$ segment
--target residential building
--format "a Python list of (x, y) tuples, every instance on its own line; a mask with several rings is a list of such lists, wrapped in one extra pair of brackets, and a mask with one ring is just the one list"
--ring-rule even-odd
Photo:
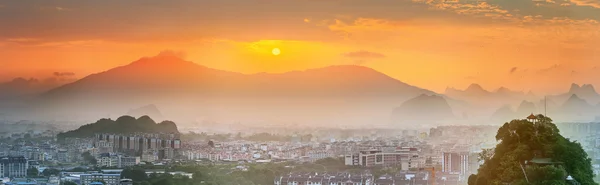
[(442, 172), (460, 174), (464, 175), (469, 173), (469, 153), (467, 152), (443, 152), (442, 163)]
[(376, 166), (401, 166), (401, 170), (408, 170), (412, 168), (420, 167), (424, 161), (421, 161), (418, 153), (418, 149), (416, 148), (401, 147), (392, 152), (383, 152), (380, 150), (363, 150), (356, 154), (346, 155), (345, 158), (345, 165), (358, 165), (367, 167)]
[(23, 156), (7, 156), (5, 157), (0, 157), (0, 178), (9, 177), (9, 178), (22, 177), (26, 177), (27, 175), (27, 169), (29, 168), (29, 164), (27, 159)]
[(126, 167), (138, 165), (140, 162), (140, 157), (135, 157), (123, 156), (119, 156), (118, 159), (118, 167), (120, 168), (124, 168)]
[(102, 153), (104, 154), (100, 154), (100, 155), (97, 159), (97, 164), (102, 167), (109, 167), (118, 166), (119, 164), (119, 158), (116, 154), (112, 153)]

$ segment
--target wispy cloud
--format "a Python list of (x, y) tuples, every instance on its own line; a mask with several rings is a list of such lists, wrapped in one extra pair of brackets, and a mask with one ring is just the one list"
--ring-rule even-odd
[(31, 42), (38, 41), (38, 39), (32, 38), (10, 38), (6, 39), (6, 41), (13, 42)]
[(516, 67), (514, 67), (510, 69), (509, 73), (512, 74), (516, 72), (518, 68)]
[(42, 10), (46, 10), (46, 11), (50, 10), (57, 11), (69, 11), (72, 9), (68, 8), (67, 8), (59, 6), (48, 6), (47, 7), (43, 7), (39, 8)]
[(52, 74), (56, 77), (70, 77), (75, 75), (75, 73), (73, 72), (55, 72)]
[(600, 9), (600, 0), (570, 0), (570, 2), (578, 6), (587, 6)]

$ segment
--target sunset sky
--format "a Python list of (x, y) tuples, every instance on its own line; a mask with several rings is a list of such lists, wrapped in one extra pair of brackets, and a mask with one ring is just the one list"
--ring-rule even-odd
[[(0, 0), (0, 81), (6, 81), (16, 77), (44, 78), (56, 72), (73, 72), (78, 78), (131, 62), (143, 56), (153, 56), (164, 50), (180, 51), (185, 59), (213, 68), (245, 73), (280, 72), (346, 64), (367, 66), (407, 83), (442, 93), (446, 87), (464, 88), (471, 83), (478, 83), (491, 91), (503, 86), (516, 90), (533, 91), (539, 93), (554, 93), (568, 90), (570, 83), (591, 83), (600, 88), (600, 0), (359, 0), (112, 0), (94, 1), (70, 0)], [(273, 47), (282, 51), (278, 56), (271, 54)]]

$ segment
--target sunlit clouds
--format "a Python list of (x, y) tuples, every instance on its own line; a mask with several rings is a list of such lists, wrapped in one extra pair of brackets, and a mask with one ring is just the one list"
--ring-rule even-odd
[[(9, 29), (0, 29), (0, 57), (11, 60), (2, 60), (1, 77), (5, 80), (20, 76), (31, 77), (42, 74), (50, 75), (54, 71), (72, 71), (81, 76), (123, 65), (143, 56), (151, 56), (163, 50), (185, 51), (186, 59), (208, 67), (244, 73), (283, 72), (336, 65), (360, 65), (367, 66), (410, 84), (440, 92), (448, 86), (460, 88), (475, 82), (491, 88), (503, 86), (517, 90), (531, 90), (541, 92), (564, 91), (570, 83), (589, 83), (600, 86), (600, 78), (596, 77), (600, 50), (600, 0), (449, 0), (404, 0), (396, 1), (374, 0), (347, 0), (342, 7), (338, 1), (307, 1), (303, 0), (261, 1), (226, 0), (222, 1), (101, 1), (85, 2), (72, 0), (59, 2), (39, 1), (2, 1), (0, 7), (0, 21)], [(279, 55), (274, 55), (274, 48), (279, 48)]]

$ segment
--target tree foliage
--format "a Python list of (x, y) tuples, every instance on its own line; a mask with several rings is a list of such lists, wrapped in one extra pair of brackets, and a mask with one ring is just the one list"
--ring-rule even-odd
[(66, 181), (61, 184), (63, 185), (77, 185), (77, 183), (70, 181)]
[(97, 163), (97, 159), (91, 155), (89, 151), (87, 151), (81, 154), (81, 155), (85, 162), (88, 162), (86, 163), (91, 164), (96, 165)]
[(84, 125), (77, 129), (63, 133), (58, 134), (58, 138), (61, 142), (66, 138), (84, 138), (88, 137), (93, 136), (97, 133), (104, 133), (127, 134), (138, 132), (153, 133), (179, 133), (177, 127), (175, 123), (171, 121), (164, 121), (160, 123), (157, 123), (148, 116), (143, 116), (137, 119), (133, 117), (129, 116), (121, 116), (117, 120), (105, 119), (101, 119), (94, 123)]
[(34, 167), (31, 167), (27, 169), (27, 177), (37, 177), (39, 175), (39, 171), (38, 169)]
[[(571, 141), (561, 136), (558, 129), (551, 119), (542, 115), (536, 115), (537, 119), (531, 122), (527, 120), (513, 120), (503, 125), (497, 132), (496, 139), (500, 142), (493, 151), (483, 151), (479, 158), (485, 162), (479, 169), (477, 174), (469, 177), (468, 185), (525, 184), (566, 184), (565, 177), (570, 174), (575, 180), (584, 185), (594, 185), (591, 161), (579, 143)], [(535, 158), (550, 158), (553, 162), (562, 163), (562, 165), (537, 166), (529, 164), (526, 164)]]
[(124, 169), (121, 173), (121, 178), (127, 179), (131, 179), (135, 182), (139, 182), (147, 180), (147, 177), (146, 172), (143, 168), (137, 167), (131, 167), (133, 168), (128, 168)]
[(46, 168), (42, 173), (43, 175), (47, 177), (53, 175), (58, 176), (60, 174), (60, 170), (53, 168)]

